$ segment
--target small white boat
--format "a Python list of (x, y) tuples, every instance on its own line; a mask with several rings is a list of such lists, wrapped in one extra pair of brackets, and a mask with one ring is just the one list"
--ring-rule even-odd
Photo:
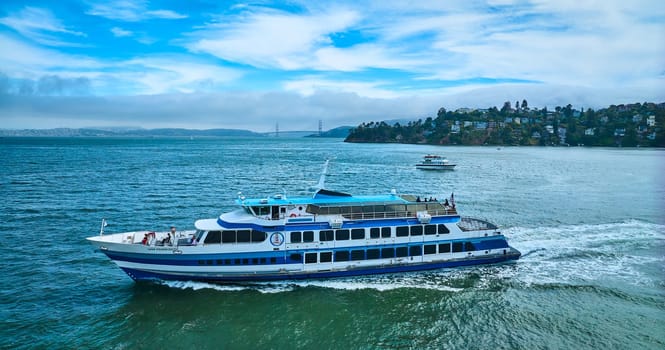
[(452, 163), (445, 157), (437, 155), (426, 155), (420, 163), (416, 164), (416, 168), (426, 170), (453, 170), (456, 165)]
[(521, 253), (510, 246), (497, 226), (482, 220), (462, 217), (457, 213), (454, 196), (442, 202), (435, 199), (424, 201), (414, 195), (400, 195), (394, 190), (387, 194), (359, 196), (323, 189), (325, 168), (314, 197), (290, 197), (280, 194), (269, 197), (246, 198), (239, 193), (237, 201), (239, 208), (215, 218), (195, 221), (196, 230), (176, 232), (174, 227), (171, 232), (140, 231), (104, 234), (104, 221), (98, 236), (88, 237), (88, 241), (112, 260), (134, 280), (193, 280), (215, 282), (233, 282), (322, 278), (404, 272), (503, 262), (518, 259)]

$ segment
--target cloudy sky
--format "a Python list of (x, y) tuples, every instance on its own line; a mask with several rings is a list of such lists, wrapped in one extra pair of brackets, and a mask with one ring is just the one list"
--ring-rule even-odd
[(271, 131), (278, 122), (281, 130), (316, 130), (320, 119), (326, 129), (368, 121), (435, 116), (438, 109), (501, 107), (504, 101), (528, 100), (530, 108), (571, 104), (577, 108), (599, 108), (614, 104), (638, 102), (665, 102), (665, 7), (662, 0), (587, 0), (395, 1), (264, 1), (242, 2), (203, 0), (173, 1), (109, 0), (17, 1), (5, 0), (0, 3), (0, 128), (18, 129), (27, 128), (129, 126), (143, 127), (226, 128)]

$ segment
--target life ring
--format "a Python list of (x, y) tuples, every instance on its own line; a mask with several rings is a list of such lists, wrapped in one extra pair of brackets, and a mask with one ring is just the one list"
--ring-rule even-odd
[(294, 213), (291, 213), (290, 216), (292, 218), (296, 217), (298, 216)]

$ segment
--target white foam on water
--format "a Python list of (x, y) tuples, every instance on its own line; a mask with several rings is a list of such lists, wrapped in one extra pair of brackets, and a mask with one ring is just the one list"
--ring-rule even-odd
[(603, 224), (566, 225), (555, 227), (516, 227), (503, 230), (511, 244), (524, 254), (512, 276), (528, 284), (557, 283), (603, 283), (607, 281), (616, 280), (632, 285), (653, 287), (660, 283), (659, 277), (648, 273), (648, 266), (665, 266), (665, 255), (655, 256), (649, 252), (665, 245), (665, 226), (633, 220), (623, 222)]
[(266, 282), (259, 282), (244, 284), (219, 284), (191, 281), (165, 281), (161, 283), (172, 288), (198, 290), (209, 289), (226, 292), (233, 292), (247, 290), (251, 290), (263, 293), (279, 293), (292, 291), (297, 288), (316, 287), (351, 291), (369, 289), (380, 291), (386, 291), (404, 288), (410, 288), (427, 289), (451, 292), (457, 292), (464, 289), (448, 286), (444, 284), (449, 278), (432, 277), (432, 273), (413, 273), (384, 275), (351, 277), (345, 278), (334, 278), (326, 280), (311, 280)]

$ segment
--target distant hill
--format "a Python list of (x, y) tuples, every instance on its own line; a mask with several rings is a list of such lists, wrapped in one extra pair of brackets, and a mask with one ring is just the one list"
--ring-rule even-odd
[(349, 134), (351, 129), (355, 128), (351, 126), (341, 126), (321, 133), (321, 136), (317, 133), (307, 135), (306, 137), (316, 137), (337, 138), (346, 138)]
[(18, 130), (0, 129), (0, 136), (5, 137), (126, 137), (137, 136), (160, 137), (209, 137), (232, 136), (240, 137), (263, 136), (262, 134), (253, 132), (248, 130), (226, 129), (208, 129), (204, 130), (172, 128), (152, 129), (103, 129), (81, 128), (57, 128), (55, 129), (26, 129)]

